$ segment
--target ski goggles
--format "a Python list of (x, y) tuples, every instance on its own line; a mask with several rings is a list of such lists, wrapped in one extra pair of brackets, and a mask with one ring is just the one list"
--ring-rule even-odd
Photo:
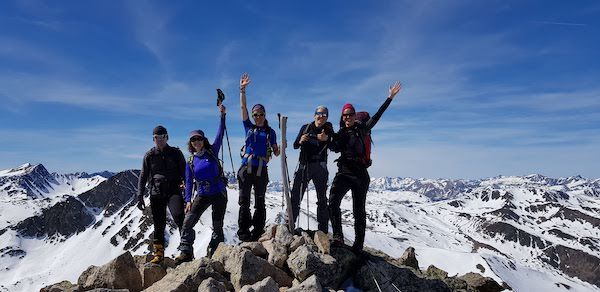
[(201, 136), (197, 135), (198, 136), (194, 136), (189, 139), (190, 142), (202, 141), (205, 139)]
[(342, 117), (351, 117), (355, 115), (355, 113), (354, 112), (350, 113), (342, 114)]
[(324, 117), (328, 117), (328, 114), (325, 112), (315, 112), (315, 114), (314, 112), (315, 116)]
[(253, 112), (252, 115), (254, 117), (261, 117), (265, 115), (263, 112)]
[(166, 139), (168, 135), (166, 134), (163, 134), (159, 135), (153, 135), (153, 139), (156, 140), (162, 140)]

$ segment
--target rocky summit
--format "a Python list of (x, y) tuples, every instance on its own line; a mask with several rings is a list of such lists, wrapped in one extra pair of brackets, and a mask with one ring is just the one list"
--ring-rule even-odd
[[(77, 283), (62, 281), (42, 288), (40, 292), (119, 291), (136, 292), (140, 291), (157, 292), (227, 291), (262, 292), (305, 291), (312, 292), (348, 290), (359, 291), (501, 291), (509, 287), (501, 285), (491, 278), (475, 273), (449, 277), (447, 272), (432, 266), (425, 270), (419, 270), (414, 248), (408, 248), (401, 258), (393, 258), (377, 250), (368, 249), (358, 256), (347, 247), (332, 247), (326, 251), (314, 244), (322, 239), (323, 234), (317, 232), (303, 232), (298, 235), (292, 235), (284, 225), (271, 225), (262, 237), (268, 239), (261, 242), (249, 242), (238, 245), (220, 244), (212, 257), (204, 257), (175, 266), (172, 259), (166, 258), (162, 265), (149, 264), (150, 256), (134, 256), (126, 252), (102, 266), (91, 266), (79, 276)], [(291, 245), (295, 242), (304, 242), (301, 244)]]

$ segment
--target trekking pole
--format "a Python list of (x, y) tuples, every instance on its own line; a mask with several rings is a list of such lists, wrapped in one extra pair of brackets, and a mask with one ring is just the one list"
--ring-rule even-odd
[[(285, 194), (286, 193), (282, 192), (282, 200), (281, 207), (282, 211), (284, 209), (285, 201)], [(278, 127), (281, 131), (281, 114), (279, 113), (277, 113), (278, 119)], [(289, 218), (288, 219), (289, 221)]]
[[(224, 129), (229, 152), (231, 167), (232, 165), (232, 174), (235, 174), (235, 168), (233, 162), (232, 155), (228, 133), (226, 123), (224, 125)], [(223, 102), (225, 98), (225, 96), (221, 89), (216, 89), (217, 91), (217, 106), (220, 106)], [(222, 159), (224, 162), (223, 144), (222, 145), (221, 144), (222, 148)]]
[[(309, 202), (309, 193), (308, 186), (308, 182), (307, 180), (305, 184), (306, 190), (305, 188), (305, 193), (307, 201), (306, 215), (307, 217), (307, 230), (310, 230), (310, 221)], [(308, 165), (306, 165), (306, 167), (304, 171), (304, 177), (306, 181), (306, 179), (306, 172), (308, 172), (307, 167), (308, 169)]]

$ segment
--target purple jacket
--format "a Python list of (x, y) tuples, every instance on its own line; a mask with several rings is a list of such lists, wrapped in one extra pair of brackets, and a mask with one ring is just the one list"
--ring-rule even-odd
[(196, 191), (199, 196), (212, 196), (217, 195), (224, 191), (226, 187), (224, 183), (221, 179), (217, 158), (222, 144), (225, 122), (225, 116), (222, 114), (217, 134), (212, 144), (212, 152), (214, 153), (214, 157), (206, 152), (199, 156), (195, 154), (193, 156), (193, 174), (191, 169), (191, 165), (188, 163), (186, 168), (185, 177), (185, 201), (190, 202), (193, 196), (192, 192), (193, 186), (193, 178), (195, 178), (197, 186)]

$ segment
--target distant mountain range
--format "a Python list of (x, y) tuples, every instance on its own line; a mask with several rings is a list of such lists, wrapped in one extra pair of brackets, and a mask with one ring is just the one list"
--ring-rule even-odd
[[(367, 245), (397, 257), (409, 246), (415, 246), (419, 263), (425, 268), (431, 263), (451, 273), (459, 274), (474, 271), (506, 283), (517, 291), (581, 291), (600, 290), (600, 181), (581, 177), (551, 178), (535, 174), (526, 176), (501, 176), (479, 180), (418, 179), (408, 178), (372, 178), (367, 200)], [(75, 281), (77, 276), (90, 265), (100, 265), (128, 250), (135, 254), (147, 253), (152, 224), (149, 207), (142, 212), (134, 206), (139, 170), (128, 170), (115, 174), (108, 172), (63, 174), (51, 173), (42, 165), (25, 164), (15, 168), (0, 171), (0, 287), (0, 291), (30, 291), (64, 279)], [(237, 243), (237, 186), (233, 174), (228, 174), (230, 179), (229, 200), (225, 223), (226, 242)], [(281, 182), (270, 182), (267, 195), (268, 222), (282, 222)], [(211, 234), (210, 209), (196, 226), (197, 238), (195, 246), (199, 257), (205, 250)], [(299, 220), (300, 227), (316, 229), (316, 196), (313, 190), (309, 192), (310, 212), (305, 211), (306, 202), (302, 203), (303, 210)], [(342, 203), (345, 236), (350, 242), (353, 238), (352, 196), (348, 194)], [(175, 254), (180, 237), (170, 223), (167, 254)]]

